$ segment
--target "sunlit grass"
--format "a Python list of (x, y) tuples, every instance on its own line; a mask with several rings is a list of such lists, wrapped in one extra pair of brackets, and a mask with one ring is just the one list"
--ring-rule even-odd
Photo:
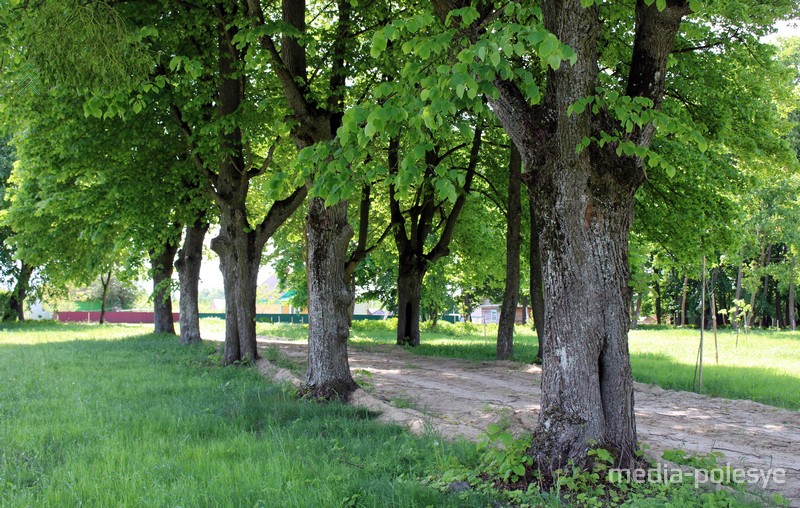
[(152, 325), (140, 327), (34, 324), (0, 328), (0, 506), (134, 506), (485, 506), (491, 501), (476, 495), (463, 499), (439, 492), (418, 481), (456, 460), (474, 462), (475, 448), (465, 443), (444, 444), (434, 436), (418, 438), (397, 427), (378, 424), (367, 411), (340, 405), (297, 400), (288, 388), (267, 383), (254, 369), (218, 366), (215, 343), (180, 347), (175, 337), (148, 334), (124, 338), (150, 329)]

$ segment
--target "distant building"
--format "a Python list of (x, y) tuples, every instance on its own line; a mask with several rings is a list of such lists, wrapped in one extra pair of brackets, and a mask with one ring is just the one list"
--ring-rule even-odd
[[(472, 321), (474, 323), (497, 324), (499, 320), (501, 308), (500, 304), (491, 303), (489, 300), (485, 300), (471, 315)], [(523, 307), (518, 305), (515, 319), (515, 323), (522, 324), (523, 320)], [(530, 310), (528, 307), (527, 311), (527, 315), (530, 316)]]

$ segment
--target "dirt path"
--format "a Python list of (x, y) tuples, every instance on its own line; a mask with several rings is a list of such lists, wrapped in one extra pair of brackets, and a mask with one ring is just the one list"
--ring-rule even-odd
[[(366, 349), (350, 348), (350, 364), (355, 376), (370, 394), (400, 409), (389, 419), (400, 420), (413, 427), (432, 428), (447, 437), (462, 436), (474, 440), (492, 422), (505, 422), (513, 432), (531, 432), (535, 426), (540, 402), (540, 369), (536, 366), (505, 362), (475, 362), (418, 356), (394, 347), (386, 346)], [(719, 462), (743, 469), (786, 470), (785, 482), (768, 481), (768, 487), (793, 501), (792, 506), (800, 506), (800, 413), (752, 402), (713, 398), (688, 392), (667, 391), (655, 386), (636, 383), (636, 414), (639, 439), (650, 446), (651, 455), (658, 458), (665, 449), (680, 448), (692, 453), (722, 452), (725, 458)], [(304, 364), (307, 344), (265, 338), (260, 344), (269, 347), (277, 347), (288, 359)]]

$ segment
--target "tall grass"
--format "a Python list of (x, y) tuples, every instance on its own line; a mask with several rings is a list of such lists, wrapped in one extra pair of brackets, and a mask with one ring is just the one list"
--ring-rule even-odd
[(35, 324), (0, 328), (0, 506), (13, 506), (484, 506), (490, 501), (469, 493), (464, 499), (441, 493), (417, 481), (454, 460), (473, 462), (476, 454), (471, 445), (440, 443), (435, 436), (416, 438), (399, 428), (376, 423), (370, 413), (338, 404), (320, 404), (296, 399), (287, 388), (266, 383), (253, 369), (217, 367), (216, 345), (179, 346), (175, 337), (144, 334), (148, 327)]

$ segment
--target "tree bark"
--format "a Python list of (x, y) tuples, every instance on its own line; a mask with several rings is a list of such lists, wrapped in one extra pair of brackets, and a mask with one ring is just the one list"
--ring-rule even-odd
[(222, 361), (224, 365), (239, 363), (248, 363), (258, 359), (255, 324), (257, 278), (264, 243), (260, 242), (255, 231), (247, 231), (247, 225), (241, 223), (243, 217), (241, 213), (232, 213), (224, 209), (220, 216), (220, 234), (211, 241), (211, 247), (219, 256), (225, 291), (226, 311), (226, 329), (225, 346)]
[(3, 321), (10, 321), (16, 319), (21, 322), (25, 322), (24, 309), (25, 301), (30, 285), (30, 279), (33, 273), (33, 266), (23, 261), (22, 261), (14, 288), (11, 293), (8, 305), (8, 311), (3, 317)]
[(519, 292), (520, 280), (521, 218), (522, 214), (521, 201), (521, 157), (517, 148), (512, 142), (510, 153), (508, 189), (505, 286), (498, 326), (496, 357), (499, 360), (513, 359), (513, 338)]
[(151, 253), (151, 262), (153, 282), (154, 328), (154, 333), (175, 334), (172, 306), (171, 291), (171, 280), (173, 272), (175, 255), (178, 249), (179, 240), (166, 242), (159, 253)]
[(344, 259), (347, 253), (348, 243), (353, 234), (347, 218), (347, 202), (341, 202), (331, 207), (325, 207), (322, 198), (315, 198), (310, 202), (307, 220), (308, 249), (307, 274), (309, 301), (309, 338), (308, 367), (304, 390), (316, 398), (346, 400), (357, 387), (350, 373), (347, 349), (350, 321), (349, 308), (354, 296), (346, 280)]
[(422, 284), (427, 268), (427, 261), (417, 256), (408, 255), (399, 258), (397, 287), (398, 295), (398, 314), (397, 345), (417, 346), (420, 344), (420, 308)]
[(539, 364), (543, 364), (543, 354), (546, 337), (545, 303), (544, 301), (542, 267), (541, 251), (539, 237), (539, 227), (536, 220), (536, 212), (533, 200), (535, 200), (531, 194), (529, 202), (531, 222), (530, 239), (530, 281), (531, 309), (535, 327), (537, 334), (537, 352), (535, 362)]
[(180, 287), (180, 343), (184, 345), (201, 342), (201, 338), (199, 322), (198, 295), (198, 290), (202, 257), (203, 242), (209, 226), (202, 221), (197, 221), (194, 225), (187, 227), (186, 234), (182, 248), (178, 252), (175, 267), (178, 272)]
[(100, 313), (98, 321), (99, 324), (105, 324), (105, 317), (107, 294), (110, 282), (112, 276), (112, 272), (110, 270), (105, 277), (101, 273), (100, 280), (102, 288), (101, 305)]

